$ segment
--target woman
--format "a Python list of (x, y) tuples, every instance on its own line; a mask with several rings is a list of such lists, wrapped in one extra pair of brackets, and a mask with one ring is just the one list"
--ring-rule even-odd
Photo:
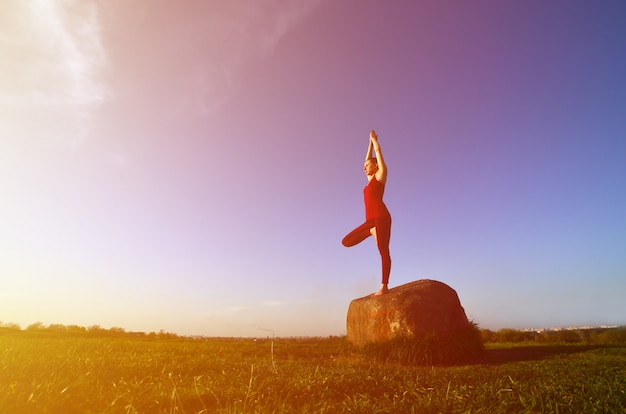
[(364, 165), (364, 170), (369, 182), (364, 189), (364, 198), (366, 214), (366, 221), (347, 235), (342, 242), (343, 246), (350, 247), (361, 242), (371, 235), (373, 235), (379, 250), (382, 262), (382, 283), (380, 288), (373, 296), (378, 296), (388, 293), (388, 284), (391, 267), (391, 260), (389, 248), (391, 225), (391, 217), (383, 200), (384, 190), (387, 178), (387, 169), (376, 134), (373, 129), (370, 133), (370, 140)]

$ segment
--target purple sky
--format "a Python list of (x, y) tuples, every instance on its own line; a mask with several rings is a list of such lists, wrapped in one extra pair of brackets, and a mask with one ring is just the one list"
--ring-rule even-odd
[(269, 329), (279, 336), (342, 335), (349, 301), (375, 291), (380, 283), (380, 259), (372, 239), (348, 250), (340, 245), (341, 237), (364, 220), (362, 167), (370, 129), (377, 129), (389, 169), (385, 200), (393, 218), (391, 287), (420, 279), (440, 280), (456, 290), (469, 318), (489, 329), (626, 324), (626, 19), (626, 3), (615, 1), (339, 1), (263, 0), (254, 2), (190, 0), (175, 4), (162, 0), (139, 6), (126, 1), (12, 1), (0, 5), (0, 238), (0, 320), (26, 326), (36, 321), (215, 336), (266, 336)]

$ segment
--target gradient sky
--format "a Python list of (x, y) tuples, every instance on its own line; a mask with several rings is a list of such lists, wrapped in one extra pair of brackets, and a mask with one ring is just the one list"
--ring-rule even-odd
[(350, 300), (375, 292), (380, 282), (380, 260), (373, 239), (347, 250), (339, 241), (364, 220), (362, 190), (366, 182), (362, 169), (370, 129), (377, 130), (389, 170), (385, 200), (393, 216), (391, 287), (424, 278), (442, 281), (456, 290), (469, 318), (487, 329), (626, 324), (626, 1), (388, 1), (348, 0), (170, 1), (8, 0), (0, 6), (0, 318), (25, 327), (36, 322), (215, 336), (318, 336), (345, 334), (345, 317)]

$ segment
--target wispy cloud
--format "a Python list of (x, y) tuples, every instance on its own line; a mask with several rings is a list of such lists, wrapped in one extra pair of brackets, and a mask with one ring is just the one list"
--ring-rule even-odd
[(270, 300), (266, 300), (259, 303), (263, 306), (270, 307), (285, 306), (287, 303), (279, 301)]
[(143, 94), (151, 97), (151, 101), (159, 103), (150, 106), (149, 111), (157, 110), (174, 118), (181, 116), (202, 116), (215, 113), (232, 95), (240, 83), (245, 68), (272, 54), (280, 40), (318, 5), (319, 0), (260, 0), (252, 2), (241, 2), (231, 1), (217, 2), (190, 0), (185, 7), (174, 6), (171, 1), (153, 1), (140, 7), (130, 7), (126, 1), (116, 1), (107, 11), (118, 37), (126, 42), (124, 56), (128, 57), (116, 71), (121, 83), (132, 90), (129, 94), (135, 96)]
[(108, 96), (108, 89), (99, 79), (100, 72), (107, 63), (106, 55), (102, 42), (102, 27), (97, 6), (94, 1), (74, 0), (32, 0), (28, 1), (13, 0), (2, 3), (2, 13), (0, 19), (0, 117), (2, 139), (13, 141), (33, 140), (48, 143), (74, 145), (86, 136), (93, 112)]
[[(88, 136), (96, 111), (102, 104), (115, 98), (122, 111), (148, 111), (152, 120), (154, 116), (174, 118), (212, 115), (229, 100), (240, 84), (245, 68), (271, 55), (281, 40), (315, 9), (321, 0), (261, 0), (253, 2), (209, 2), (201, 0), (190, 0), (183, 8), (169, 1), (157, 0), (146, 3), (132, 3), (120, 0), (103, 3), (91, 0), (7, 0), (2, 2), (0, 20), (0, 141), (73, 146)], [(146, 117), (129, 117), (144, 122)]]
[(270, 56), (282, 38), (318, 5), (319, 0), (265, 0), (246, 3), (231, 2), (218, 13), (209, 13), (199, 21), (195, 29), (199, 38), (209, 42), (207, 59), (201, 62), (195, 69), (196, 94), (188, 104), (186, 108), (202, 115), (209, 114), (228, 98), (230, 90), (237, 84), (241, 71), (246, 64)]
[(236, 312), (243, 311), (249, 309), (249, 307), (247, 306), (229, 306), (225, 308), (226, 311), (231, 312)]
[(108, 152), (104, 154), (105, 159), (111, 164), (121, 168), (126, 167), (130, 164), (130, 162), (129, 158), (126, 154), (113, 152)]

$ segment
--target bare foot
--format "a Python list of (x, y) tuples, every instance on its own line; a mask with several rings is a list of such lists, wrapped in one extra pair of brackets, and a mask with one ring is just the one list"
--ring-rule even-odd
[(388, 286), (385, 284), (383, 284), (379, 290), (375, 293), (371, 295), (372, 297), (379, 296), (386, 294), (389, 292)]

